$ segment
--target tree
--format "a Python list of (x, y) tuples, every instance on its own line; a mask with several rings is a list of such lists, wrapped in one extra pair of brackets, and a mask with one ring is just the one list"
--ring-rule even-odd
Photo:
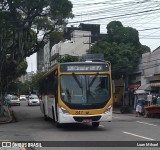
[(8, 90), (10, 94), (23, 95), (28, 95), (30, 91), (31, 83), (32, 82), (27, 81), (24, 83), (21, 82), (17, 80), (16, 80), (12, 82), (11, 82), (8, 88)]
[(61, 63), (68, 62), (74, 62), (79, 61), (79, 57), (78, 56), (74, 56), (66, 55), (58, 61)]
[[(56, 32), (62, 31), (64, 26), (66, 26), (68, 18), (73, 17), (72, 11), (72, 7), (73, 7), (71, 2), (67, 0), (0, 0), (0, 19), (1, 17), (0, 26), (0, 93), (1, 91), (0, 100), (1, 100), (5, 92), (3, 89), (6, 89), (6, 79), (9, 84), (14, 78), (7, 77), (14, 75), (20, 63), (24, 61), (26, 57), (28, 57), (42, 48), (49, 39), (51, 33)], [(6, 72), (8, 72), (11, 67), (13, 72), (10, 74)]]
[(124, 27), (121, 22), (117, 21), (114, 21), (110, 22), (107, 26), (108, 36), (107, 40), (109, 43), (113, 43), (114, 42), (118, 44), (122, 43), (126, 44), (130, 43), (134, 45), (135, 46), (139, 46), (141, 45), (139, 41), (139, 37), (138, 32), (136, 29), (129, 27)]
[(34, 90), (39, 90), (39, 81), (46, 72), (38, 72), (32, 76), (31, 89)]
[(137, 30), (130, 27), (123, 27), (122, 23), (118, 21), (112, 21), (114, 22), (110, 22), (107, 26), (108, 34), (106, 38), (106, 39), (103, 40), (96, 43), (91, 49), (91, 53), (103, 53), (106, 61), (107, 60), (110, 61), (112, 65), (112, 70), (113, 78), (119, 78), (123, 76), (129, 74), (127, 73), (132, 73), (138, 64), (139, 63), (139, 59), (143, 53), (151, 51), (150, 50), (150, 48), (141, 44), (139, 41), (138, 32)]

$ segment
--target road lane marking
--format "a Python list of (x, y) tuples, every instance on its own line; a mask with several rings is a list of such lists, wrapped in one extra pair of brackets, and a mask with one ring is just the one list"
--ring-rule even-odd
[(112, 116), (113, 118), (120, 119), (120, 117)]
[(153, 126), (157, 126), (158, 125), (147, 123), (147, 122), (135, 121), (142, 124), (144, 124)]
[(139, 135), (127, 132), (123, 132), (123, 133), (137, 137), (138, 137), (149, 140), (155, 141), (155, 139), (150, 138)]
[(101, 125), (98, 126), (105, 128), (105, 126)]

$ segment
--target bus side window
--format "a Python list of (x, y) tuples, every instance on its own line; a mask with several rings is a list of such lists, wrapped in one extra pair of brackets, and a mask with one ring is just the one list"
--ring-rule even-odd
[(57, 91), (58, 87), (58, 77), (56, 75), (54, 78), (54, 90)]
[(53, 81), (52, 85), (53, 83), (53, 90), (54, 94), (57, 92), (58, 88), (58, 76), (57, 71), (58, 70), (54, 71), (52, 75)]
[(57, 104), (58, 100), (58, 78), (57, 69), (54, 73), (53, 78), (54, 79), (53, 84), (53, 89), (55, 97), (55, 101)]
[(47, 88), (48, 93), (46, 94), (50, 94), (54, 95), (54, 81), (53, 72), (49, 77), (47, 85), (48, 89)]
[[(47, 81), (48, 80), (44, 79), (39, 83), (39, 90), (41, 94), (46, 94), (46, 92), (47, 88), (46, 90), (47, 85)], [(45, 81), (44, 82), (44, 80), (45, 80)]]

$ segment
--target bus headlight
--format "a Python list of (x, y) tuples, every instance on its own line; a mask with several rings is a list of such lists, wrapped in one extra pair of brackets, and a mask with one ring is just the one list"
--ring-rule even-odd
[(69, 114), (67, 110), (63, 107), (60, 107), (60, 108), (64, 115), (65, 114)]
[(111, 105), (106, 109), (105, 113), (111, 112), (112, 110), (112, 106)]

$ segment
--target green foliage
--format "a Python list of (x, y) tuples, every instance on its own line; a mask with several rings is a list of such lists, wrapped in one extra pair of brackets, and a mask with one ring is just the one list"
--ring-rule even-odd
[[(23, 62), (26, 57), (28, 57), (39, 50), (44, 47), (45, 43), (49, 40), (50, 36), (53, 38), (52, 33), (59, 33), (63, 30), (66, 25), (67, 21), (66, 19), (73, 17), (72, 11), (72, 7), (73, 7), (71, 2), (67, 0), (0, 0), (0, 19), (1, 17), (0, 24), (0, 89), (1, 95), (3, 95), (9, 83), (14, 79), (26, 71), (23, 70), (27, 67), (27, 64)], [(54, 36), (54, 42), (57, 42), (62, 37), (60, 33), (59, 36), (57, 40)]]
[(20, 77), (20, 76), (25, 74), (26, 72), (26, 68), (27, 70), (28, 65), (26, 61), (22, 61), (24, 62), (20, 62), (17, 67), (16, 72), (17, 70), (17, 74), (16, 77)]
[(108, 37), (107, 41), (110, 43), (111, 43), (115, 42), (119, 44), (122, 43), (128, 44), (129, 43), (133, 44), (134, 46), (138, 46), (140, 45), (138, 31), (136, 29), (129, 27), (124, 27), (121, 22), (117, 21), (113, 21), (111, 22), (107, 25)]
[(78, 56), (74, 56), (66, 55), (58, 61), (61, 63), (68, 62), (75, 62), (79, 61), (79, 57)]
[(32, 79), (31, 88), (34, 89), (38, 90), (39, 88), (39, 81), (45, 73), (46, 72), (38, 72), (32, 76)]
[(10, 83), (8, 89), (8, 93), (15, 93), (21, 95), (25, 94), (27, 95), (31, 92), (33, 92), (33, 90), (38, 90), (39, 88), (39, 83), (38, 83), (40, 78), (44, 75), (45, 72), (40, 72), (33, 74), (32, 79), (32, 81), (26, 81), (25, 83), (19, 82), (21, 81), (16, 80)]
[(8, 92), (6, 93), (11, 93), (9, 94), (14, 93), (18, 95), (28, 95), (30, 91), (31, 86), (31, 82), (28, 82), (28, 81), (24, 83), (23, 83), (19, 81), (13, 81), (15, 82), (11, 82), (8, 88)]
[(59, 43), (62, 39), (63, 41), (63, 34), (64, 36), (63, 32), (59, 32), (55, 31), (55, 32), (50, 33), (49, 37), (50, 35), (50, 41), (51, 41), (53, 45)]
[[(4, 29), (0, 32), (2, 32), (3, 40), (6, 44), (3, 44), (3, 48), (13, 52), (14, 50), (14, 56), (16, 55), (17, 58), (23, 58), (32, 54), (36, 52), (41, 48), (42, 48), (49, 38), (49, 34), (55, 31), (58, 31), (63, 29), (67, 22), (67, 18), (73, 17), (72, 12), (72, 7), (73, 7), (71, 2), (67, 0), (15, 0), (5, 1), (3, 4), (3, 0), (0, 0), (2, 6), (0, 9), (1, 22), (0, 25), (1, 29)], [(39, 39), (39, 33), (40, 31), (44, 33)]]
[(142, 54), (150, 51), (150, 48), (146, 46), (140, 44), (137, 30), (130, 27), (123, 27), (123, 25), (118, 21), (113, 21), (107, 25), (108, 35), (106, 39), (98, 42), (90, 49), (91, 53), (103, 53), (105, 58), (105, 60), (110, 61), (112, 65), (112, 72), (113, 78), (119, 78), (123, 76), (121, 75), (125, 75), (129, 73), (132, 73), (137, 66), (141, 57)]
[(118, 21), (112, 21), (114, 22), (110, 22), (107, 26), (108, 36), (108, 41), (111, 42), (115, 42), (113, 41), (118, 42), (119, 42), (119, 41), (121, 38), (122, 31), (121, 30), (123, 27), (122, 23)]

